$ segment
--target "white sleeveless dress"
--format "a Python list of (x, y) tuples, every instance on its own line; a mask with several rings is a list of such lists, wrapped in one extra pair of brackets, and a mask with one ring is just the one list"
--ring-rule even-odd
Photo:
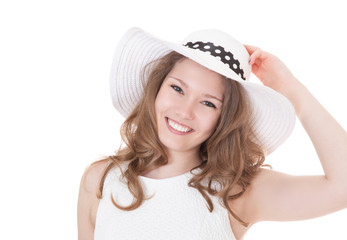
[(155, 179), (139, 176), (142, 185), (146, 196), (150, 196), (155, 193), (154, 197), (149, 200), (145, 200), (139, 208), (131, 211), (123, 211), (114, 206), (111, 200), (111, 193), (117, 203), (123, 206), (127, 206), (132, 202), (133, 198), (126, 185), (121, 178), (121, 172), (117, 166), (109, 171), (104, 183), (103, 196), (100, 200), (97, 212), (94, 236), (94, 240), (205, 240), (231, 240), (236, 239), (231, 229), (228, 216), (228, 211), (222, 206), (217, 197), (210, 196), (215, 208), (212, 213), (208, 210), (206, 202), (198, 190), (192, 188), (187, 185), (189, 180), (193, 175), (189, 172), (178, 176), (162, 179)]

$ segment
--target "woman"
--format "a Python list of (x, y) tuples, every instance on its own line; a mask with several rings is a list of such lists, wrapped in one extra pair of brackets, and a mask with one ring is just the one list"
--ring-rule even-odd
[[(78, 205), (78, 221), (79, 239), (171, 239), (241, 239), (253, 224), (262, 221), (286, 221), (313, 218), (347, 207), (347, 133), (329, 114), (278, 58), (253, 46), (244, 46), (225, 33), (215, 30), (202, 30), (189, 35), (180, 46), (156, 38), (134, 27), (126, 33), (116, 50), (111, 77), (111, 93), (115, 107), (126, 119), (120, 132), (126, 145), (115, 154), (93, 164), (87, 169), (82, 177)], [(325, 176), (291, 176), (262, 167), (266, 156), (276, 149), (290, 134), (294, 126), (295, 112), (313, 142), (325, 173)], [(259, 78), (264, 86), (248, 82), (251, 71)]]

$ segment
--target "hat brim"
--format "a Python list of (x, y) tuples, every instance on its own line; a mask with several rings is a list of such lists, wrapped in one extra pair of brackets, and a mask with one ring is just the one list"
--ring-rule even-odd
[(192, 49), (188, 49), (180, 45), (161, 40), (148, 33), (138, 28), (130, 28), (123, 37), (116, 48), (112, 64), (110, 80), (110, 88), (113, 105), (124, 117), (127, 117), (141, 99), (143, 93), (142, 76), (142, 71), (147, 64), (163, 56), (172, 51), (175, 51), (218, 73), (241, 83), (248, 95), (252, 112), (251, 124), (256, 136), (263, 148), (266, 155), (270, 154), (288, 138), (294, 128), (296, 118), (295, 111), (289, 100), (279, 93), (270, 88), (263, 85), (242, 80), (238, 75), (229, 72), (225, 72), (223, 67), (210, 63), (211, 57), (198, 53)]

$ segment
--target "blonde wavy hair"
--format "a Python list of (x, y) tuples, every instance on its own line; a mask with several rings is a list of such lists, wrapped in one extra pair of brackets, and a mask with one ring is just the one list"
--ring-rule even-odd
[[(226, 78), (224, 99), (220, 117), (214, 132), (200, 147), (201, 164), (192, 169), (200, 168), (201, 171), (190, 179), (188, 186), (197, 189), (207, 202), (209, 211), (213, 211), (214, 207), (209, 195), (216, 196), (222, 199), (223, 205), (235, 219), (245, 226), (249, 226), (229, 208), (228, 201), (240, 197), (249, 185), (258, 168), (262, 166), (265, 159), (264, 153), (257, 141), (250, 123), (250, 110), (245, 91), (240, 83)], [(149, 64), (143, 71), (143, 79), (148, 78), (147, 84), (143, 80), (144, 93), (142, 98), (121, 126), (121, 137), (126, 146), (118, 150), (115, 155), (105, 157), (102, 161), (109, 160), (109, 164), (102, 176), (97, 195), (98, 199), (102, 198), (103, 186), (107, 173), (116, 166), (120, 168), (123, 176), (127, 179), (127, 187), (136, 200), (128, 206), (119, 206), (111, 195), (111, 199), (116, 208), (126, 211), (130, 211), (140, 207), (144, 200), (148, 200), (152, 197), (146, 197), (139, 180), (138, 176), (168, 163), (166, 149), (160, 141), (158, 136), (154, 105), (155, 99), (163, 81), (176, 62), (183, 60), (184, 56), (175, 52), (171, 52), (163, 57)], [(241, 191), (234, 195), (230, 194), (232, 188), (236, 186), (241, 187)], [(219, 190), (211, 187), (214, 180), (221, 186)], [(128, 164), (127, 170), (123, 172), (120, 165), (124, 163)], [(202, 184), (203, 180), (208, 182), (208, 185)]]

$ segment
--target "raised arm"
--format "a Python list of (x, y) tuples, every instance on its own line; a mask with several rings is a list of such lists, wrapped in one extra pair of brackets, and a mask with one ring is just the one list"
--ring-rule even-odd
[(290, 100), (294, 107), (298, 118), (309, 136), (314, 146), (319, 158), (325, 174), (322, 176), (292, 176), (270, 170), (261, 169), (242, 199), (249, 210), (241, 214), (245, 219), (252, 223), (267, 220), (281, 221), (306, 219), (321, 216), (347, 207), (347, 133), (327, 111), (314, 97), (303, 84), (299, 82), (282, 62), (275, 56), (255, 47), (249, 46), (245, 46), (251, 55), (250, 62), (252, 65), (252, 72), (261, 80), (263, 84), (277, 91), (285, 96)]

